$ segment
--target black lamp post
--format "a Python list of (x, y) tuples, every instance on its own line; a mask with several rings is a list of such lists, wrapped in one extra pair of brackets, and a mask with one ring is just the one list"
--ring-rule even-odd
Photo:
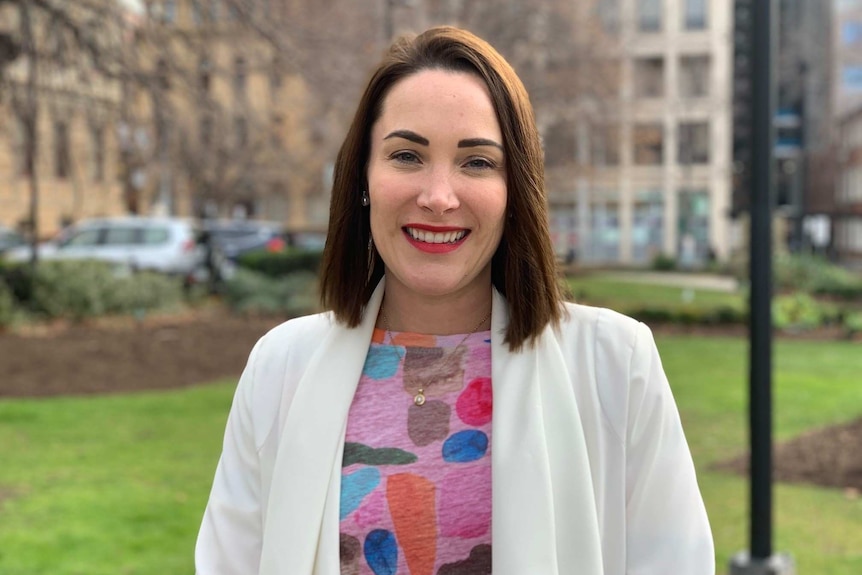
[(751, 116), (753, 120), (752, 143), (752, 183), (750, 207), (750, 358), (749, 374), (750, 382), (750, 440), (751, 444), (750, 467), (750, 551), (740, 553), (731, 560), (730, 575), (793, 575), (796, 571), (792, 560), (787, 554), (773, 554), (772, 545), (772, 342), (771, 299), (772, 295), (771, 228), (774, 174), (774, 83), (773, 78), (774, 26), (774, 0), (753, 0), (751, 7), (752, 21)]

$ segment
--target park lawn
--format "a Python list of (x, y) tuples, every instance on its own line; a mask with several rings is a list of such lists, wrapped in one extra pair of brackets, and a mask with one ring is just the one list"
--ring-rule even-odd
[[(0, 448), (4, 458), (0, 470), (0, 573), (7, 575), (102, 575), (155, 575), (193, 573), (193, 545), (217, 460), (234, 382), (225, 382), (181, 390), (123, 395), (0, 401)], [(746, 343), (740, 339), (659, 337), (658, 342), (684, 421), (716, 539), (718, 573), (724, 573), (730, 556), (747, 546), (747, 480), (709, 470), (710, 463), (745, 451)], [(862, 357), (860, 347), (849, 343), (781, 341), (776, 346), (776, 435), (786, 439), (805, 429), (850, 420), (862, 415), (858, 399)], [(776, 488), (776, 549), (793, 552), (800, 572), (833, 575), (862, 574), (862, 500), (847, 500), (839, 490), (783, 485)]]
[(0, 471), (0, 572), (4, 575), (145, 575), (193, 573), (193, 547), (220, 450), (221, 438), (235, 383), (229, 382), (168, 392), (64, 398), (7, 400), (0, 402), (0, 451), (4, 455)]
[[(747, 416), (747, 341), (735, 338), (657, 337), (663, 363), (679, 406), (715, 537), (718, 573), (725, 573), (731, 555), (748, 548), (748, 479), (710, 470), (710, 463), (748, 451)], [(862, 418), (862, 404), (859, 400), (862, 368), (862, 345), (846, 342), (778, 341), (775, 348), (774, 369), (774, 427), (776, 441), (786, 440), (805, 430)], [(774, 493), (774, 550), (791, 552), (796, 562), (798, 572), (822, 575), (852, 575), (862, 572), (862, 499), (847, 499), (841, 490), (778, 484)]]
[(709, 309), (725, 307), (740, 309), (746, 303), (742, 294), (706, 289), (683, 288), (678, 286), (639, 283), (620, 278), (612, 277), (600, 274), (590, 274), (581, 276), (569, 277), (566, 281), (576, 302), (611, 308), (623, 312), (647, 308), (657, 308), (673, 310), (696, 307), (700, 309)]

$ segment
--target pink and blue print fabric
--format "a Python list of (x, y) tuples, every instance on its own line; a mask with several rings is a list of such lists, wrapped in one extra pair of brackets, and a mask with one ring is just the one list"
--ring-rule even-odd
[[(349, 414), (342, 470), (341, 505), (341, 575), (485, 575), (491, 573), (491, 433), (492, 404), (490, 332), (473, 333), (462, 343), (463, 335), (431, 336), (395, 332), (390, 339), (384, 331), (376, 330)], [(427, 399), (424, 405), (415, 405), (413, 400), (419, 386)]]

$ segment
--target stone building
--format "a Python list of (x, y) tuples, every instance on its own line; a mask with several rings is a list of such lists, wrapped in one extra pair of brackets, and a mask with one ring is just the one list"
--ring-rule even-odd
[(552, 217), (560, 251), (573, 251), (580, 263), (647, 265), (660, 255), (676, 258), (681, 266), (699, 267), (712, 258), (727, 259), (732, 246), (728, 215), (731, 189), (731, 70), (732, 4), (713, 0), (596, 0), (601, 24), (615, 41), (619, 71), (617, 92), (603, 101), (578, 104), (601, 111), (575, 126), (575, 153), (580, 172), (568, 186), (551, 188)]
[[(85, 217), (121, 214), (126, 211), (121, 180), (122, 172), (116, 142), (121, 94), (121, 83), (100, 67), (113, 68), (116, 62), (107, 57), (97, 61), (101, 55), (120, 52), (123, 13), (111, 0), (105, 0), (97, 15), (91, 6), (61, 5), (58, 9), (63, 18), (51, 16), (40, 8), (30, 7), (30, 23), (35, 51), (24, 49), (27, 28), (18, 3), (0, 3), (0, 30), (20, 48), (15, 59), (0, 66), (0, 223), (24, 231), (31, 230), (31, 180), (26, 160), (28, 111), (36, 113), (34, 170), (38, 184), (37, 234), (41, 237), (50, 237), (66, 223)], [(36, 52), (36, 73), (29, 91), (31, 57)], [(97, 16), (99, 27), (91, 27)], [(77, 39), (73, 30), (81, 31)], [(85, 50), (80, 43), (88, 42)]]
[(148, 3), (144, 22), (136, 35), (133, 65), (145, 80), (131, 89), (128, 134), (143, 133), (143, 138), (130, 137), (123, 148), (134, 173), (130, 183), (144, 210), (201, 217), (252, 217), (280, 221), (294, 228), (324, 227), (328, 207), (319, 191), (324, 159), (314, 156), (307, 124), (309, 95), (302, 77), (289, 68), (278, 47), (266, 33), (271, 22), (279, 17), (275, 2), (248, 2), (248, 10), (239, 14), (234, 4), (215, 0), (155, 0)]

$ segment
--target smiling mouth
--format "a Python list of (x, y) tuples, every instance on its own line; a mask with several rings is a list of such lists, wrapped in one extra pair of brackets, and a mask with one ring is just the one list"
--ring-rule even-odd
[(433, 232), (407, 227), (403, 229), (413, 240), (424, 243), (435, 244), (453, 244), (458, 242), (464, 238), (470, 231), (464, 230), (444, 232)]

